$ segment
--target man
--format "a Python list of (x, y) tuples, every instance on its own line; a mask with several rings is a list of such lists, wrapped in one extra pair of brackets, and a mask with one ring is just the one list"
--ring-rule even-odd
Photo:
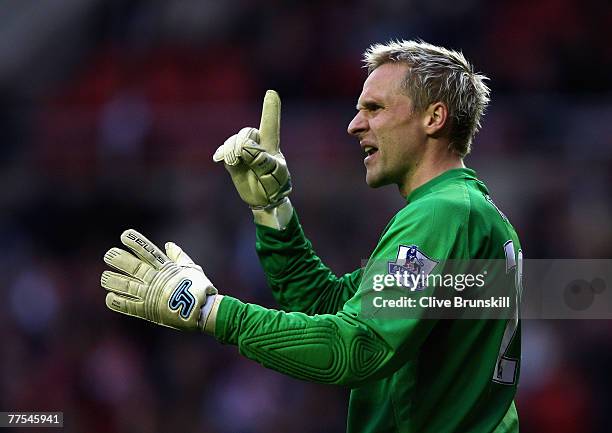
[[(175, 244), (166, 244), (166, 255), (133, 229), (123, 233), (122, 240), (138, 257), (115, 247), (106, 254), (105, 261), (124, 274), (105, 271), (101, 284), (109, 291), (106, 301), (109, 308), (175, 328), (202, 330), (225, 343), (237, 345), (241, 354), (267, 367), (304, 380), (351, 387), (347, 432), (518, 432), (518, 419), (514, 404), (520, 357), (520, 331), (516, 314), (509, 320), (440, 320), (424, 317), (418, 310), (409, 317), (390, 317), (384, 308), (371, 308), (370, 299), (378, 293), (372, 284), (383, 262), (385, 274), (399, 269), (430, 274), (443, 260), (506, 259), (508, 273), (515, 272), (520, 258), (518, 237), (507, 219), (493, 204), (483, 183), (463, 163), (490, 97), (484, 76), (475, 73), (462, 54), (418, 41), (401, 41), (371, 46), (364, 55), (369, 72), (357, 104), (357, 112), (347, 131), (357, 138), (365, 155), (366, 181), (371, 188), (395, 183), (408, 204), (390, 221), (365, 267), (337, 278), (317, 257), (305, 237), (288, 197), (292, 187), (284, 158), (279, 149), (280, 99), (273, 90), (266, 93), (260, 129), (245, 128), (230, 138), (215, 152), (214, 161), (224, 162), (242, 199), (251, 206), (257, 226), (257, 251), (273, 293), (284, 311), (265, 309), (219, 293), (197, 265)], [(404, 291), (415, 298), (428, 293), (427, 289)]]

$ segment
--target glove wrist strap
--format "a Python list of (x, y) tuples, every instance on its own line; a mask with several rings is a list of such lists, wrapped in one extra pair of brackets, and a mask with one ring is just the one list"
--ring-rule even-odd
[(214, 336), (215, 332), (216, 318), (219, 306), (220, 303), (224, 296), (217, 294), (207, 296), (206, 303), (201, 307), (200, 318), (198, 321), (198, 325), (201, 331), (207, 334)]
[(278, 230), (284, 230), (289, 223), (293, 214), (293, 206), (288, 198), (284, 198), (274, 207), (266, 209), (252, 209), (255, 223)]

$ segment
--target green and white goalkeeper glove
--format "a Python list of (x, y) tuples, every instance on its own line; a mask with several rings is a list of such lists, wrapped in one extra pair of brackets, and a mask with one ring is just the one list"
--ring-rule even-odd
[(168, 327), (181, 330), (198, 330), (214, 334), (214, 321), (219, 303), (222, 297), (198, 265), (178, 246), (171, 242), (165, 243), (166, 254), (136, 230), (125, 230), (121, 236), (121, 242), (130, 249), (132, 253), (119, 248), (112, 248), (104, 255), (104, 260), (108, 265), (122, 273), (103, 271), (101, 278), (101, 286), (107, 290), (106, 304), (109, 309), (128, 315), (141, 318)]
[(267, 90), (264, 100), (259, 130), (249, 127), (241, 129), (238, 133), (229, 138), (215, 152), (212, 159), (216, 162), (223, 161), (241, 198), (253, 209), (271, 209), (285, 202), (285, 198), (291, 191), (291, 180), (284, 156), (280, 150), (280, 117), (281, 103), (279, 95), (274, 90)]

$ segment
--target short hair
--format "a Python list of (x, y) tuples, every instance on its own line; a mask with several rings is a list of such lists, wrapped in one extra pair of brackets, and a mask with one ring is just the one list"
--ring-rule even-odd
[(402, 62), (408, 64), (409, 70), (402, 85), (412, 100), (417, 111), (423, 111), (432, 103), (443, 102), (448, 108), (451, 121), (449, 148), (462, 157), (470, 152), (473, 139), (481, 126), (480, 120), (490, 100), (490, 88), (484, 83), (489, 78), (474, 71), (473, 67), (460, 52), (433, 45), (420, 40), (397, 40), (382, 44), (373, 44), (365, 51), (363, 60), (368, 70), (368, 75), (379, 66), (386, 63)]

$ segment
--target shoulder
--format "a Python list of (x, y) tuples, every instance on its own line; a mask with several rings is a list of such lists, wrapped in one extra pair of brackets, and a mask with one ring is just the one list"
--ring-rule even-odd
[(471, 234), (470, 251), (471, 256), (476, 257), (494, 257), (503, 258), (505, 253), (504, 246), (508, 241), (512, 241), (515, 246), (520, 249), (520, 244), (516, 231), (506, 215), (494, 201), (489, 194), (479, 194), (473, 198), (474, 205), (469, 225), (469, 230)]

